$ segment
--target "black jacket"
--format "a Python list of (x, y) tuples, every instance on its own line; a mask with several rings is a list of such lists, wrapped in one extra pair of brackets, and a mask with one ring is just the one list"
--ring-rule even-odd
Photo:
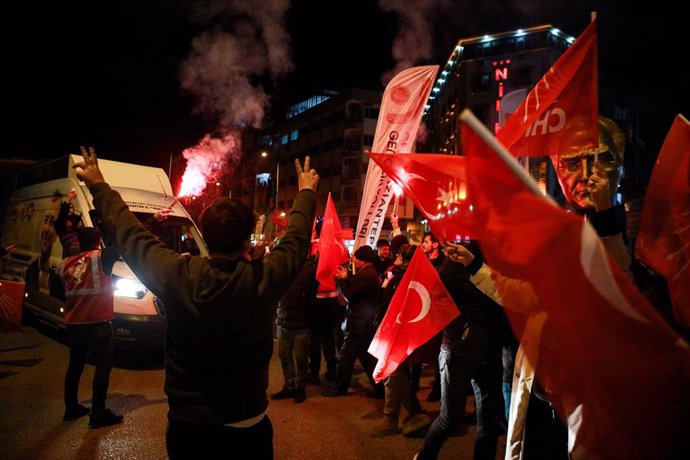
[(280, 242), (268, 256), (255, 260), (221, 258), (217, 259), (179, 254), (169, 248), (141, 225), (118, 194), (105, 183), (98, 183), (91, 187), (95, 207), (102, 217), (102, 229), (116, 245), (125, 261), (140, 279), (165, 305), (167, 328), (165, 350), (166, 366), (165, 391), (168, 397), (169, 418), (182, 422), (226, 424), (260, 416), (267, 408), (268, 367), (272, 355), (273, 337), (273, 322), (278, 301), (298, 272), (307, 256), (315, 208), (315, 194), (310, 191), (299, 191), (290, 214), (289, 225)]
[(347, 308), (345, 332), (361, 335), (370, 335), (375, 331), (374, 326), (374, 319), (380, 300), (380, 287), (378, 274), (372, 264), (368, 264), (361, 269), (353, 276), (346, 280), (338, 280), (336, 284), (338, 288), (347, 301)]

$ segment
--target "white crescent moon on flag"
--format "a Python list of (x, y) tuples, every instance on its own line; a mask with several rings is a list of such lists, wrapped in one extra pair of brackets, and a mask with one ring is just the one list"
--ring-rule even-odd
[[(411, 281), (408, 287), (408, 290), (415, 290), (421, 298), (422, 302), (422, 307), (420, 313), (413, 319), (406, 322), (411, 323), (417, 322), (421, 320), (429, 313), (430, 307), (430, 297), (428, 291), (424, 285), (416, 281)], [(398, 314), (396, 319), (396, 323), (401, 324), (400, 317), (402, 312)]]
[[(442, 217), (442, 213), (437, 215), (425, 209), (419, 204), (416, 203), (416, 205), (420, 210), (424, 214), (429, 217), (433, 219), (436, 219)], [(415, 180), (413, 179), (421, 180), (425, 182), (429, 183), (429, 181), (415, 173), (407, 173), (406, 179), (409, 181), (410, 180)]]

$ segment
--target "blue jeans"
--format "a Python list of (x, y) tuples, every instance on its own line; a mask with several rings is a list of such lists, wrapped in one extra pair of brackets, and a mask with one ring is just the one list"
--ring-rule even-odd
[(284, 387), (291, 389), (304, 389), (308, 377), (309, 365), (309, 353), (310, 329), (290, 329), (279, 326), (277, 328), (278, 348), (278, 352), (281, 363), (284, 379)]
[(495, 372), (486, 365), (476, 364), (461, 358), (452, 358), (450, 352), (441, 349), (439, 356), (439, 369), (441, 381), (441, 407), (439, 415), (428, 430), (423, 446), (418, 455), (418, 460), (436, 459), (447, 438), (461, 422), (465, 411), (466, 402), (471, 384), (474, 391), (477, 419), (477, 428), (473, 459), (495, 460), (498, 438), (501, 431), (500, 422), (503, 417), (503, 404), (500, 367)]
[(104, 412), (105, 404), (113, 361), (113, 333), (111, 321), (97, 323), (87, 324), (70, 324), (66, 326), (70, 350), (69, 363), (65, 378), (64, 401), (66, 409), (72, 409), (79, 405), (78, 398), (79, 381), (88, 357), (95, 368), (92, 387), (92, 413)]

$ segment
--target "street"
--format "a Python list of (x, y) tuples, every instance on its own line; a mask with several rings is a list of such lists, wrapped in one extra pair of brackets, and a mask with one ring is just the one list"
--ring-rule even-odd
[[(68, 422), (61, 422), (64, 409), (62, 400), (63, 384), (69, 351), (60, 335), (24, 326), (21, 331), (0, 333), (0, 458), (5, 460), (82, 459), (132, 459), (153, 460), (166, 458), (165, 439), (167, 400), (163, 390), (164, 371), (161, 357), (138, 354), (116, 355), (116, 363), (111, 376), (107, 404), (115, 412), (125, 416), (124, 423), (116, 426), (89, 430), (87, 417)], [(292, 400), (270, 401), (269, 414), (274, 427), (275, 459), (411, 459), (422, 443), (422, 439), (405, 438), (400, 434), (382, 438), (373, 438), (368, 434), (372, 425), (382, 417), (383, 401), (364, 397), (370, 386), (358, 364), (349, 396), (336, 398), (321, 397), (323, 386), (308, 385), (306, 402), (296, 405)], [(462, 426), (446, 443), (439, 459), (471, 459), (475, 426)], [(438, 413), (439, 403), (425, 402), (432, 376), (426, 368), (418, 397), (433, 418)], [(274, 356), (271, 362), (269, 394), (282, 388), (282, 374), (274, 345)], [(89, 406), (93, 368), (87, 365), (80, 386), (80, 401)], [(499, 439), (498, 459), (503, 458), (505, 439), (505, 435)], [(229, 458), (233, 458), (232, 446), (228, 446)], [(198, 458), (203, 458), (203, 447)], [(472, 409), (471, 398), (467, 408)]]

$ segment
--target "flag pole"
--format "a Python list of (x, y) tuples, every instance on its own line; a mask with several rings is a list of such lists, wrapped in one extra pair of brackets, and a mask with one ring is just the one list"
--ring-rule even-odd
[(460, 120), (470, 126), (477, 135), (488, 144), (491, 148), (501, 159), (508, 168), (534, 193), (542, 197), (554, 206), (558, 207), (557, 203), (548, 195), (543, 195), (537, 184), (531, 177), (521, 166), (511, 154), (477, 118), (470, 109), (464, 109), (460, 116)]
[[(598, 157), (599, 147), (598, 144), (595, 148), (594, 157), (594, 163), (595, 165), (598, 161)], [(590, 14), (590, 22), (594, 22), (595, 21), (597, 17), (597, 12), (593, 10)], [(587, 172), (586, 169), (583, 173), (583, 178), (587, 179)], [(598, 121), (597, 123), (597, 130), (598, 128)], [(598, 134), (597, 132), (597, 136), (598, 138)], [(593, 171), (594, 173), (594, 169), (593, 167)]]

